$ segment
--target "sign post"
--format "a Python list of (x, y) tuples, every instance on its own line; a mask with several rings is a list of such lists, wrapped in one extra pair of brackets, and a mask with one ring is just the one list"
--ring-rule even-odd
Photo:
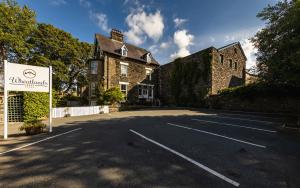
[(45, 67), (27, 65), (12, 63), (8, 63), (5, 59), (4, 64), (4, 139), (8, 139), (8, 102), (7, 104), (8, 96), (8, 91), (20, 91), (41, 92), (49, 92), (49, 132), (52, 132), (52, 67), (50, 66), (49, 68)]
[(50, 66), (49, 69), (49, 131), (51, 134), (52, 130), (52, 66)]
[(3, 118), (4, 122), (4, 139), (7, 139), (8, 137), (8, 93), (6, 85), (6, 74), (7, 74), (5, 70), (6, 70), (7, 66), (7, 60), (4, 60), (4, 120)]

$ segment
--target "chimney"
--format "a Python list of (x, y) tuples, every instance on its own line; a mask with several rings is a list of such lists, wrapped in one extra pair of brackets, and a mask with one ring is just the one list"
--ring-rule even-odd
[(114, 29), (112, 29), (111, 32), (111, 39), (118, 41), (123, 43), (123, 35), (121, 31)]

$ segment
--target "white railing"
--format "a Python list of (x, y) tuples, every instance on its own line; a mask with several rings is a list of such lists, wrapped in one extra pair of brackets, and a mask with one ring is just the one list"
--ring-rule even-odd
[(86, 106), (82, 107), (67, 107), (53, 108), (52, 118), (57, 118), (69, 116), (77, 116), (90, 115), (104, 113), (109, 113), (109, 106)]

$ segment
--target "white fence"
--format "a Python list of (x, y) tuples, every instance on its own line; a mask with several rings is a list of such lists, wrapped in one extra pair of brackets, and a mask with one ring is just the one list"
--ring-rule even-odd
[(52, 115), (53, 118), (57, 118), (69, 116), (77, 116), (90, 115), (104, 113), (109, 113), (109, 106), (86, 106), (84, 107), (69, 107), (53, 108), (53, 112)]

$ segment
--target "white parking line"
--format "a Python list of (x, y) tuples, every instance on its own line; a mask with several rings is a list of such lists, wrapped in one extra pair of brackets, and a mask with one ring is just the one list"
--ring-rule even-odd
[(202, 122), (217, 124), (221, 125), (225, 125), (235, 127), (237, 127), (251, 129), (259, 131), (269, 132), (271, 133), (275, 133), (278, 131), (276, 131), (265, 129), (258, 128), (245, 126), (233, 124), (227, 123), (223, 123), (214, 121), (204, 120), (197, 119), (193, 119), (191, 120)]
[(282, 118), (276, 117), (277, 118), (273, 117), (262, 116), (256, 115), (242, 114), (232, 113), (217, 113), (220, 115), (225, 115), (234, 116), (247, 117), (258, 118), (262, 118), (276, 120), (282, 120)]
[(177, 127), (186, 129), (195, 131), (211, 135), (215, 136), (220, 137), (231, 140), (242, 143), (258, 147), (262, 148), (266, 148), (266, 146), (261, 145), (252, 143), (250, 142), (245, 141), (237, 139), (230, 137), (229, 137), (222, 135), (210, 132), (197, 129), (192, 128), (179, 125), (171, 123), (166, 123), (169, 125)]
[(52, 139), (56, 137), (62, 136), (63, 135), (68, 134), (72, 132), (77, 131), (83, 128), (78, 128), (67, 132), (52, 136), (38, 141), (28, 144), (24, 145), (20, 147), (16, 148), (3, 152), (0, 153), (0, 155), (1, 155), (14, 151), (19, 150), (26, 147), (42, 142), (46, 141), (47, 140)]
[(174, 150), (168, 147), (153, 140), (131, 129), (130, 128), (130, 132), (131, 132), (150, 142), (178, 156), (186, 160), (200, 168), (210, 173), (227, 182), (237, 187), (240, 185), (239, 183), (235, 181), (230, 179), (223, 175), (217, 172), (202, 164), (190, 158), (185, 155)]
[(239, 118), (229, 117), (217, 115), (216, 117), (218, 118), (229, 119), (239, 120), (248, 121), (261, 123), (270, 124), (272, 124), (276, 122), (266, 121), (260, 120), (256, 120), (245, 118)]

